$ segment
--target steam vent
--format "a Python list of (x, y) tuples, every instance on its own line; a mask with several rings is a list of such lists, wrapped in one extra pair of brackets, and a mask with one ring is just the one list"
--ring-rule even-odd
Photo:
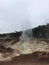
[(36, 27), (32, 29), (30, 29), (23, 31), (17, 32), (17, 31), (12, 33), (0, 34), (0, 65), (49, 65), (49, 24), (45, 25), (44, 25)]

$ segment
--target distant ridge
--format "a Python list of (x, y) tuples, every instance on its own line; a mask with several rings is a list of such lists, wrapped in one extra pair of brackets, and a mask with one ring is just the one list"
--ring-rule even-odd
[(18, 31), (9, 33), (1, 34), (0, 33), (0, 38), (18, 38), (22, 39), (23, 37), (23, 40), (29, 38), (49, 38), (49, 23), (46, 25), (41, 25), (37, 27), (23, 31), (19, 31), (18, 33)]

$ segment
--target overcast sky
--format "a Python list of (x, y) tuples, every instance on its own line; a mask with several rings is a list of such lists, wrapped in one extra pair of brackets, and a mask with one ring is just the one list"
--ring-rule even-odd
[(36, 27), (36, 26), (44, 24), (49, 23), (49, 0), (0, 0), (0, 33), (10, 32), (18, 30), (24, 30), (30, 28)]

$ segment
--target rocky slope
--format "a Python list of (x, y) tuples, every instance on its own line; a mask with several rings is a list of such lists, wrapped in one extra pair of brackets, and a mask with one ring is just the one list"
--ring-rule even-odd
[[(24, 60), (25, 63), (25, 59), (27, 63), (29, 60), (26, 60), (26, 59), (29, 59), (30, 58), (31, 60), (32, 61), (33, 58), (33, 62), (35, 59), (36, 61), (39, 59), (40, 61), (42, 58), (43, 60), (49, 61), (49, 34), (48, 34), (49, 33), (49, 28), (48, 25), (40, 26), (33, 29), (30, 29), (25, 31), (22, 31), (22, 32), (15, 32), (16, 33), (0, 34), (0, 63), (1, 63), (1, 65), (5, 65), (7, 63), (8, 64), (8, 62), (10, 63), (10, 62), (13, 62), (14, 61), (17, 62), (17, 59), (20, 62), (20, 61), (22, 62), (21, 60)], [(5, 62), (5, 64), (3, 64)], [(15, 59), (15, 60), (12, 59)], [(15, 65), (17, 65), (15, 64)], [(29, 55), (29, 56), (28, 55)], [(16, 58), (16, 59), (15, 58)], [(36, 59), (37, 59), (37, 60)], [(11, 65), (12, 65), (12, 64)]]
[[(4, 41), (2, 40), (2, 45), (0, 46), (0, 61), (8, 61), (8, 60), (12, 60), (12, 58), (17, 56), (21, 56), (21, 55), (28, 55), (28, 54), (33, 54), (38, 52), (40, 54), (37, 56), (42, 57), (42, 54), (44, 54), (43, 57), (49, 56), (49, 40), (43, 40), (43, 39), (41, 40), (41, 39), (30, 39), (25, 41), (23, 40), (23, 41), (20, 41), (18, 42), (16, 40), (10, 40), (11, 41), (7, 40), (7, 41), (4, 40)], [(0, 42), (1, 42), (1, 41)], [(44, 53), (45, 53), (45, 54)]]

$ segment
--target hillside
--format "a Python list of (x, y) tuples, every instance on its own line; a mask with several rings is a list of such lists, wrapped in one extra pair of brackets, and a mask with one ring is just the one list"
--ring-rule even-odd
[[(9, 64), (13, 62), (14, 63), (18, 63), (18, 61), (21, 63), (26, 62), (24, 63), (31, 62), (32, 64), (33, 65), (33, 63), (37, 62), (35, 61), (40, 62), (38, 61), (42, 62), (40, 61), (44, 62), (42, 63), (49, 62), (49, 33), (48, 35), (49, 31), (49, 24), (41, 26), (39, 26), (35, 28), (24, 31), (16, 32), (12, 33), (0, 34), (0, 64), (2, 65), (6, 65), (4, 64), (8, 65), (9, 62)], [(18, 65), (20, 65), (19, 63)], [(45, 63), (44, 65), (46, 65)]]

